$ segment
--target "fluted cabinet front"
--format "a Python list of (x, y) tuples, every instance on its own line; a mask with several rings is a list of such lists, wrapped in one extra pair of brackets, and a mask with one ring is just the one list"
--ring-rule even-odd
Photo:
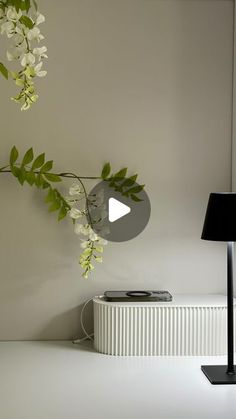
[(226, 307), (200, 307), (182, 306), (184, 307), (147, 305), (147, 306), (118, 305), (106, 303), (94, 300), (94, 341), (95, 349), (103, 354), (126, 356), (167, 356), (222, 355), (226, 353)]

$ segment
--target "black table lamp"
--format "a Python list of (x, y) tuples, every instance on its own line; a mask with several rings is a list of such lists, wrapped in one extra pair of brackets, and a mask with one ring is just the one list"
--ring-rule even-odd
[(233, 271), (234, 249), (234, 243), (236, 240), (236, 193), (232, 193), (211, 193), (210, 195), (201, 238), (205, 240), (218, 241), (222, 241), (227, 242), (227, 339), (228, 361), (227, 365), (218, 365), (202, 366), (201, 369), (212, 384), (236, 384), (236, 375), (234, 363), (234, 315), (233, 292)]

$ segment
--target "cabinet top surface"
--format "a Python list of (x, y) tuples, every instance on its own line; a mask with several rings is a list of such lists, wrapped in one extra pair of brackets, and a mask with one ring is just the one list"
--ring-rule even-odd
[[(102, 296), (97, 296), (93, 298), (93, 302), (99, 304), (111, 306), (119, 306), (123, 307), (126, 306), (130, 306), (134, 307), (135, 306), (139, 307), (144, 306), (144, 307), (148, 306), (169, 307), (180, 307), (184, 306), (189, 307), (227, 307), (227, 298), (225, 295), (217, 294), (195, 294), (197, 295), (189, 294), (172, 294), (173, 298), (171, 302), (113, 302), (105, 301)], [(236, 305), (236, 300), (234, 297), (234, 305)]]

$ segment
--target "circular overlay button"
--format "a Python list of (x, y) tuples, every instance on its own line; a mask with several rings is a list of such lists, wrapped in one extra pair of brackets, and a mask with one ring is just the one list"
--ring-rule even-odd
[[(149, 221), (151, 210), (150, 200), (147, 194), (144, 190), (135, 194), (135, 199), (139, 199), (138, 201), (123, 195), (118, 191), (109, 185), (108, 181), (101, 181), (93, 188), (89, 194), (89, 202), (88, 207), (89, 213), (87, 216), (88, 222), (91, 226), (94, 232), (106, 240), (114, 242), (120, 242), (127, 241), (139, 235), (144, 229)], [(138, 192), (140, 185), (135, 183), (131, 188), (137, 188)]]

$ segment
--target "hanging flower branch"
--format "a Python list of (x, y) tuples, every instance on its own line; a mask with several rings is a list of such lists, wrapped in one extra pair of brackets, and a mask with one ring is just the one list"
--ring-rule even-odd
[[(47, 50), (47, 46), (39, 46), (39, 44), (44, 38), (40, 30), (39, 25), (45, 21), (45, 17), (38, 11), (37, 3), (33, 0), (0, 0), (0, 31), (2, 35), (6, 35), (11, 44), (6, 54), (8, 61), (18, 63), (20, 68), (13, 71), (8, 70), (6, 66), (0, 62), (0, 71), (7, 81), (10, 77), (20, 89), (20, 93), (11, 98), (21, 105), (21, 110), (25, 110), (29, 109), (31, 105), (37, 101), (38, 95), (36, 92), (34, 81), (36, 77), (43, 77), (48, 73), (42, 69), (44, 59), (48, 58), (46, 54)], [(30, 6), (32, 2), (33, 7)]]
[[(79, 262), (83, 270), (83, 277), (87, 279), (89, 274), (94, 268), (93, 262), (102, 263), (103, 246), (108, 242), (93, 231), (93, 225), (97, 222), (91, 217), (90, 209), (93, 205), (97, 207), (103, 205), (103, 200), (101, 196), (92, 196), (88, 193), (85, 185), (85, 181), (92, 180), (105, 180), (111, 188), (136, 202), (141, 201), (138, 195), (143, 189), (144, 185), (136, 185), (137, 175), (127, 177), (127, 168), (123, 168), (115, 174), (111, 174), (111, 166), (107, 162), (103, 167), (100, 176), (80, 176), (71, 172), (53, 173), (53, 160), (45, 161), (45, 152), (35, 158), (32, 147), (25, 153), (21, 162), (19, 162), (19, 153), (15, 145), (10, 152), (9, 163), (0, 168), (0, 173), (10, 173), (15, 177), (22, 186), (25, 183), (38, 189), (46, 190), (47, 194), (44, 201), (49, 205), (49, 212), (57, 212), (58, 222), (68, 216), (72, 220), (74, 231), (80, 237), (82, 252), (79, 258)], [(68, 191), (68, 196), (64, 197), (58, 189), (54, 187), (54, 184), (66, 179), (74, 179)], [(107, 214), (104, 213), (104, 219)]]

